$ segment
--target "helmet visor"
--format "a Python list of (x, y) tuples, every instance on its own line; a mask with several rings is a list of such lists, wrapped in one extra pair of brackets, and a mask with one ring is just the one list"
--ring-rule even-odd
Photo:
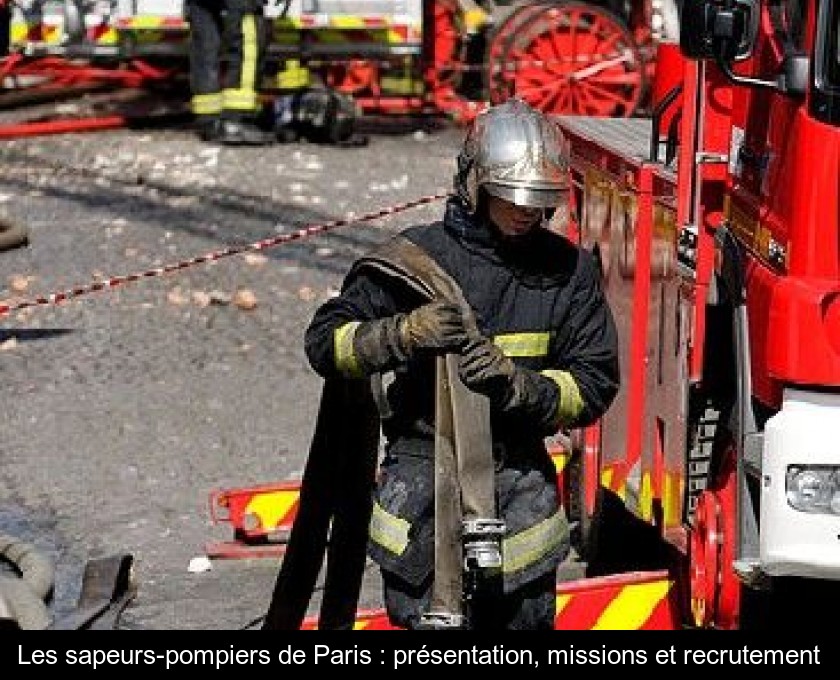
[(555, 208), (566, 202), (568, 195), (568, 189), (557, 185), (540, 187), (541, 186), (526, 186), (488, 182), (483, 185), (488, 193), (521, 207), (544, 208)]

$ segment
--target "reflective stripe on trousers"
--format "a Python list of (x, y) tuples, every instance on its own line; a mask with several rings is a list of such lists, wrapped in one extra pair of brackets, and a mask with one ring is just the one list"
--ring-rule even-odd
[[(549, 517), (515, 534), (504, 537), (502, 545), (503, 565), (503, 573), (507, 575), (513, 574), (534, 564), (559, 546), (566, 538), (568, 524), (562, 508)], [(390, 513), (375, 502), (370, 524), (370, 540), (396, 555), (401, 555), (407, 548), (412, 525), (406, 520)]]

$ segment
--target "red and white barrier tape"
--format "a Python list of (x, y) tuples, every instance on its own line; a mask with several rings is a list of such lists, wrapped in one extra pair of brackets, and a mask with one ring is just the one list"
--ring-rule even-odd
[(23, 309), (47, 305), (55, 305), (91, 293), (115, 288), (123, 284), (146, 278), (153, 278), (201, 264), (212, 262), (231, 256), (247, 252), (264, 250), (288, 242), (323, 233), (336, 228), (362, 222), (371, 221), (440, 200), (446, 197), (448, 193), (439, 193), (388, 207), (356, 217), (336, 220), (321, 224), (308, 226), (289, 233), (266, 239), (242, 246), (230, 247), (185, 260), (140, 272), (131, 274), (111, 277), (74, 288), (8, 304), (0, 303), (0, 317)]

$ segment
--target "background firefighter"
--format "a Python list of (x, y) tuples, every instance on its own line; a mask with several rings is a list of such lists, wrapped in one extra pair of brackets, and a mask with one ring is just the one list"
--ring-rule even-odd
[(254, 145), (267, 144), (273, 142), (273, 134), (259, 127), (258, 122), (262, 109), (259, 93), (267, 42), (267, 36), (261, 0), (188, 0), (187, 9), (190, 31), (189, 48), (191, 97), (191, 108), (200, 137), (207, 141), (215, 141), (227, 144)]
[[(447, 299), (426, 300), (360, 260), (347, 274), (339, 295), (320, 306), (306, 331), (305, 348), (312, 367), (328, 381), (392, 373), (380, 422), (386, 441), (371, 518), (368, 552), (381, 568), (387, 613), (394, 626), (418, 628), (429, 611), (435, 575), (434, 460), (435, 444), (435, 356), (459, 354), (459, 377), (466, 387), (489, 398), (492, 436), (493, 482), (497, 517), (503, 521), (501, 588), (475, 600), (466, 626), (478, 629), (553, 629), (555, 612), (556, 569), (569, 550), (568, 525), (557, 494), (556, 475), (544, 441), (560, 428), (587, 425), (606, 411), (618, 389), (619, 371), (615, 328), (592, 257), (546, 227), (554, 209), (569, 199), (567, 144), (555, 123), (517, 98), (486, 111), (475, 119), (459, 156), (454, 195), (448, 200), (442, 222), (408, 228), (390, 243), (403, 239), (425, 251), (462, 290), (468, 309)], [(280, 579), (264, 627), (271, 629), (276, 621), (276, 597), (281, 588)]]

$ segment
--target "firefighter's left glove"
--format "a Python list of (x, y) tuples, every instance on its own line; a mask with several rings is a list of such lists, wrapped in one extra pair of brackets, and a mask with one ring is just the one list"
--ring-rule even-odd
[(353, 352), (360, 372), (366, 375), (391, 370), (423, 352), (435, 353), (458, 352), (467, 340), (463, 314), (458, 305), (444, 300), (437, 300), (421, 306), (408, 313), (360, 323), (355, 332), (353, 340)]
[(559, 400), (560, 396), (558, 387), (553, 381), (537, 372), (517, 365), (486, 337), (475, 337), (465, 346), (460, 360), (459, 375), (465, 386), (488, 397), (493, 407), (504, 413), (519, 415), (528, 419), (530, 424), (537, 428), (547, 436), (555, 433), (560, 428)]

